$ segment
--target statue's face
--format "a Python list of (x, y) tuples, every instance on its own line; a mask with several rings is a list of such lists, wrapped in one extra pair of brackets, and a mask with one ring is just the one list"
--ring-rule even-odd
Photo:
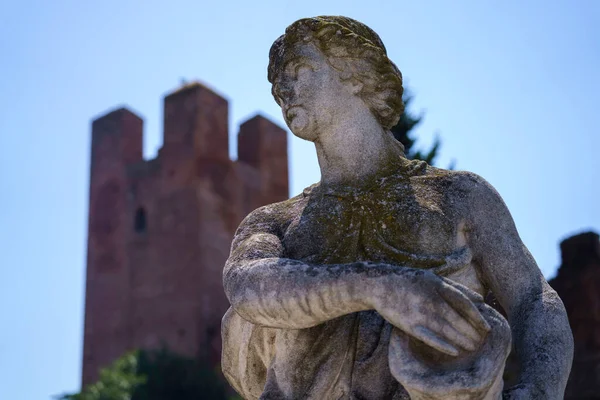
[(340, 114), (340, 109), (354, 93), (339, 79), (339, 73), (329, 65), (324, 56), (313, 43), (302, 43), (291, 49), (295, 54), (291, 61), (287, 62), (274, 83), (276, 86), (275, 91), (286, 122), (291, 131), (300, 138), (312, 141), (316, 140), (319, 134), (324, 131), (334, 123), (334, 116)]

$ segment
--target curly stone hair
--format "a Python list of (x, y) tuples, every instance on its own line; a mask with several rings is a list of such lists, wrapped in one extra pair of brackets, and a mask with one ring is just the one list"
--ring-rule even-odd
[(389, 129), (397, 123), (404, 110), (402, 98), (403, 90), (401, 73), (394, 63), (388, 59), (385, 47), (379, 36), (372, 29), (357, 21), (343, 16), (321, 16), (297, 20), (287, 28), (284, 35), (280, 36), (272, 45), (269, 55), (268, 80), (273, 84), (272, 93), (277, 102), (276, 81), (285, 64), (299, 57), (292, 49), (300, 43), (314, 43), (325, 56), (330, 66), (339, 71), (341, 80), (354, 80), (363, 84), (359, 95), (368, 106), (384, 129)]

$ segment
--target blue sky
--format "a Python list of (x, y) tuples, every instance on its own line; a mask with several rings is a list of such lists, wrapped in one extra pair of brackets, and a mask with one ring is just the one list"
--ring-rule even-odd
[[(560, 262), (557, 242), (571, 234), (591, 229), (600, 232), (600, 165), (598, 153), (600, 146), (600, 2), (593, 1), (341, 1), (262, 1), (258, 2), (142, 1), (105, 0), (100, 2), (25, 0), (0, 4), (0, 272), (0, 399), (47, 399), (53, 395), (79, 389), (82, 341), (90, 133), (90, 120), (123, 103), (145, 118), (145, 155), (152, 158), (161, 144), (162, 96), (179, 85), (181, 78), (201, 80), (230, 100), (231, 156), (239, 123), (259, 112), (284, 125), (266, 78), (269, 46), (291, 22), (302, 17), (333, 14), (353, 17), (372, 27), (382, 38), (415, 98), (412, 111), (426, 113), (418, 132), (420, 146), (428, 147), (437, 131), (443, 142), (438, 164), (443, 167), (456, 159), (456, 168), (476, 172), (496, 187), (509, 207), (522, 238), (546, 276), (551, 278)], [(290, 137), (292, 195), (320, 179), (312, 144)]]

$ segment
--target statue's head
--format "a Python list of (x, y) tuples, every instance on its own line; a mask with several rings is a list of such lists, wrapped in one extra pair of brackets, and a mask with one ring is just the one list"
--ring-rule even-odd
[[(276, 101), (282, 107), (285, 119), (292, 130), (292, 119), (304, 110), (292, 110), (296, 104), (297, 86), (305, 85), (311, 99), (325, 91), (331, 91), (330, 95), (335, 95), (336, 85), (340, 84), (350, 88), (350, 92), (362, 100), (383, 128), (388, 130), (397, 123), (403, 111), (402, 95), (403, 91), (401, 73), (393, 62), (388, 59), (385, 47), (378, 35), (366, 25), (349, 18), (338, 16), (322, 16), (298, 20), (290, 25), (282, 36), (277, 39), (271, 47), (268, 71), (268, 78), (272, 85), (272, 93)], [(335, 82), (314, 74), (321, 67), (327, 69), (327, 75), (335, 75)], [(305, 83), (299, 83), (302, 73), (313, 74), (310, 78), (305, 78)]]

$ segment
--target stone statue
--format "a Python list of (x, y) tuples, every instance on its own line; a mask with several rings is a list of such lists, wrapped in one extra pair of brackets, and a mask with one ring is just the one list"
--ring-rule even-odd
[[(224, 289), (232, 305), (222, 322), (223, 349), (222, 368), (231, 385), (246, 399), (561, 399), (572, 363), (572, 336), (562, 302), (546, 281), (518, 234), (510, 214), (496, 190), (474, 173), (442, 170), (405, 157), (402, 146), (389, 132), (403, 111), (401, 73), (388, 58), (380, 37), (364, 24), (345, 17), (317, 17), (295, 21), (271, 47), (268, 74), (274, 95), (293, 134), (315, 143), (322, 180), (294, 198), (257, 209), (244, 219), (237, 231), (224, 272)], [(506, 388), (501, 375), (512, 347), (521, 365), (518, 385)], [(508, 318), (483, 301), (492, 292)]]

